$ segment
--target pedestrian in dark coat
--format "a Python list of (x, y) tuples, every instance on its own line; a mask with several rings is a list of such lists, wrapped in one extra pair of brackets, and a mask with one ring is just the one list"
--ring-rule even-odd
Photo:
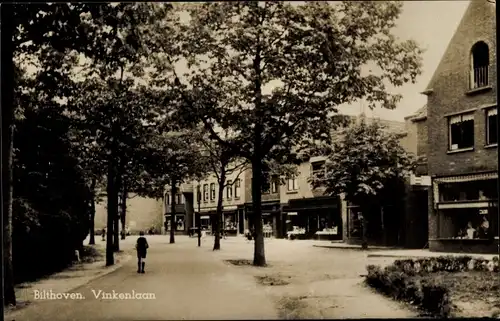
[(145, 267), (145, 261), (148, 247), (149, 247), (148, 243), (145, 237), (144, 238), (144, 233), (145, 232), (141, 231), (140, 236), (137, 240), (136, 246), (138, 262), (138, 269), (137, 273), (145, 273), (144, 269)]

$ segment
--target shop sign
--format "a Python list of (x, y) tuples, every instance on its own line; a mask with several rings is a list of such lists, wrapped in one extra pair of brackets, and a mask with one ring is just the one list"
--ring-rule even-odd
[(479, 212), (480, 215), (483, 215), (488, 214), (488, 209), (480, 209)]
[(288, 212), (287, 215), (290, 216), (298, 215), (298, 213), (296, 212)]
[(431, 177), (429, 176), (416, 176), (413, 174), (411, 174), (410, 177), (410, 183), (411, 185), (426, 186), (431, 186)]

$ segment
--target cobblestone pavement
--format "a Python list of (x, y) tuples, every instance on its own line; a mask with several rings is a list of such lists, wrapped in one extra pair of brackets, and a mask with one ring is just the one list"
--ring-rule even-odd
[[(145, 274), (137, 274), (135, 258), (126, 262), (123, 266), (82, 286), (67, 291), (85, 297), (81, 299), (34, 300), (29, 306), (7, 314), (5, 320), (115, 320), (250, 319), (343, 318), (395, 318), (414, 317), (416, 313), (397, 303), (378, 295), (363, 285), (360, 275), (365, 273), (366, 264), (388, 264), (394, 260), (385, 258), (367, 258), (366, 252), (353, 249), (330, 249), (313, 247), (313, 242), (306, 241), (266, 240), (266, 256), (270, 267), (260, 268), (248, 266), (236, 266), (228, 262), (232, 260), (250, 260), (253, 256), (253, 242), (248, 242), (242, 237), (233, 237), (222, 240), (222, 251), (212, 252), (213, 237), (203, 238), (201, 249), (197, 247), (197, 239), (177, 235), (175, 244), (169, 244), (169, 236), (147, 236), (150, 245)], [(124, 293), (152, 293), (155, 299), (109, 299), (95, 298), (100, 293), (114, 293)], [(131, 236), (120, 244), (124, 253), (132, 254), (136, 236)], [(35, 283), (27, 292), (37, 290)], [(63, 287), (54, 287), (53, 293), (59, 291)], [(50, 290), (45, 286), (39, 290)]]

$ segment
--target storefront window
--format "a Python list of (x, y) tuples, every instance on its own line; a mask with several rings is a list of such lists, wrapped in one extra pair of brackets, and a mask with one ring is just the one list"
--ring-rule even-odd
[(294, 214), (288, 214), (287, 216), (287, 220), (286, 224), (288, 232), (295, 231), (303, 229), (305, 231), (307, 224), (307, 220), (304, 215), (299, 215), (296, 213), (292, 213)]
[(438, 234), (440, 238), (467, 239), (490, 239), (494, 237), (498, 237), (498, 215), (497, 210), (494, 206), (490, 208), (473, 208), (451, 209), (444, 209), (439, 211), (439, 232)]
[(492, 180), (476, 181), (469, 182), (453, 183), (445, 183), (439, 185), (440, 197), (440, 202), (465, 201), (475, 200), (479, 200), (496, 199), (497, 195), (496, 180)]
[(177, 214), (179, 215), (175, 215), (176, 219), (176, 231), (184, 231), (185, 227), (185, 215), (181, 214)]
[(225, 213), (224, 216), (224, 229), (227, 231), (235, 231), (237, 230), (236, 217), (236, 213)]
[(211, 226), (211, 220), (209, 215), (202, 215), (200, 218), (201, 224), (201, 228), (207, 230), (207, 231), (211, 231), (212, 227)]
[(268, 234), (272, 234), (273, 232), (273, 216), (271, 215), (263, 215), (262, 219), (263, 221), (263, 231), (265, 235)]

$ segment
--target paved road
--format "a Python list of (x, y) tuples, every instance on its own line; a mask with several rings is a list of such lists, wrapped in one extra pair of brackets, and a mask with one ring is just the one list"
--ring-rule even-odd
[[(150, 240), (151, 245), (148, 255), (145, 274), (137, 274), (136, 260), (131, 260), (114, 272), (72, 291), (83, 295), (86, 299), (76, 300), (69, 299), (37, 301), (27, 308), (14, 312), (8, 320), (159, 320), (206, 319), (218, 320), (227, 319), (277, 319), (278, 315), (273, 304), (252, 278), (231, 266), (226, 265), (206, 247), (196, 248), (194, 239), (179, 237), (176, 244), (168, 244), (168, 237), (155, 237)], [(110, 293), (114, 292), (119, 293), (152, 293), (156, 299), (104, 300), (94, 297), (100, 291)], [(132, 251), (132, 244), (136, 237), (131, 237), (121, 245), (125, 251)]]

